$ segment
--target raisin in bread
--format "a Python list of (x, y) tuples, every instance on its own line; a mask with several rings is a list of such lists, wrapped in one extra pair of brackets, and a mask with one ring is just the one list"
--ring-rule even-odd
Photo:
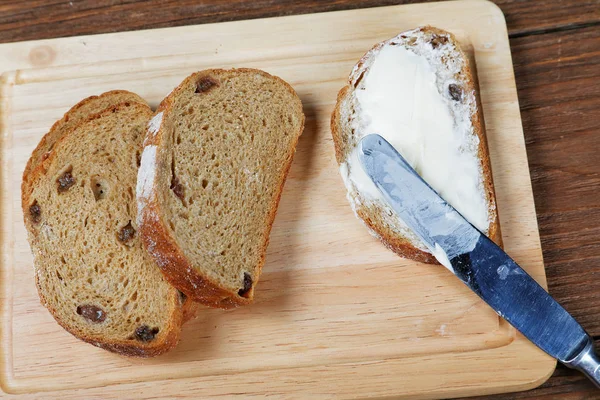
[(185, 299), (166, 280), (142, 246), (136, 221), (135, 183), (145, 130), (153, 111), (144, 103), (127, 101), (85, 118), (66, 132), (55, 142), (49, 155), (39, 163), (24, 181), (22, 192), (24, 219), (33, 253), (36, 283), (41, 300), (61, 326), (78, 338), (105, 349), (125, 355), (148, 357), (160, 354), (175, 346), (179, 338), (183, 316), (182, 305)]
[(420, 239), (409, 229), (383, 199), (360, 165), (356, 148), (360, 139), (367, 134), (378, 133), (384, 136), (409, 162), (434, 189), (470, 221), (497, 243), (502, 244), (484, 126), (474, 80), (466, 57), (452, 34), (433, 27), (423, 27), (406, 32), (376, 45), (361, 58), (350, 74), (348, 84), (339, 93), (331, 124), (336, 156), (352, 208), (372, 233), (388, 247), (401, 256), (427, 263), (438, 263)]
[(291, 87), (284, 81), (259, 70), (250, 69), (214, 70), (200, 71), (188, 77), (163, 100), (149, 126), (138, 178), (138, 222), (146, 249), (154, 258), (170, 282), (193, 300), (212, 307), (229, 308), (251, 302), (265, 257), (270, 231), (283, 187), (304, 123), (301, 101)]

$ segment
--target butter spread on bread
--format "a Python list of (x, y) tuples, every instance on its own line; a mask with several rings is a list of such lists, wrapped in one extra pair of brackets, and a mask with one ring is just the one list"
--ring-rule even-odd
[(332, 119), (332, 130), (340, 171), (348, 192), (348, 198), (355, 212), (376, 237), (401, 256), (435, 264), (435, 259), (420, 240), (385, 202), (379, 191), (363, 170), (358, 159), (357, 143), (364, 135), (379, 133), (398, 150), (418, 173), (447, 201), (475, 226), (496, 241), (500, 240), (497, 212), (486, 140), (474, 82), (467, 60), (454, 36), (447, 32), (431, 27), (425, 27), (402, 33), (391, 39), (378, 44), (363, 56), (351, 73), (348, 85), (341, 90)]

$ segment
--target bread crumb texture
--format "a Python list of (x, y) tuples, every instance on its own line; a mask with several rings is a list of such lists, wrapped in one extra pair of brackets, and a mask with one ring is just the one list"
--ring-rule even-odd
[[(160, 118), (160, 129), (152, 122), (148, 129), (148, 138), (140, 178), (144, 182), (154, 178), (152, 196), (156, 194), (158, 215), (146, 217), (162, 225), (159, 229), (149, 229), (148, 246), (160, 265), (166, 266), (166, 276), (173, 274), (171, 282), (197, 301), (214, 304), (214, 291), (205, 292), (209, 286), (223, 291), (219, 296), (251, 299), (264, 260), (269, 234), (281, 192), (304, 121), (300, 99), (287, 83), (262, 71), (247, 69), (201, 71), (189, 77), (165, 99), (153, 121)], [(162, 231), (176, 242), (177, 247), (186, 259), (184, 263), (166, 265), (173, 260), (161, 252), (159, 246), (151, 250), (160, 240), (157, 231)], [(199, 285), (194, 277), (201, 277), (206, 284)], [(156, 169), (155, 179), (146, 168), (147, 161), (149, 170)], [(155, 153), (146, 160), (146, 151)], [(149, 201), (142, 198), (142, 207)], [(143, 188), (140, 193), (148, 198)]]

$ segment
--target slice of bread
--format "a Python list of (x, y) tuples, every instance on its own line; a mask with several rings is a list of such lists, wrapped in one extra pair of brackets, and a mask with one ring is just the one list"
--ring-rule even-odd
[(61, 326), (78, 338), (102, 348), (125, 355), (146, 357), (158, 355), (175, 346), (179, 338), (183, 316), (182, 305), (185, 299), (164, 278), (152, 259), (143, 249), (136, 220), (135, 186), (145, 130), (153, 111), (144, 103), (128, 101), (114, 105), (99, 113), (87, 117), (57, 138), (49, 155), (36, 166), (22, 186), (22, 199), (24, 219), (33, 253), (36, 283), (41, 300)]
[(153, 256), (169, 281), (193, 300), (212, 307), (229, 308), (251, 302), (265, 257), (270, 231), (283, 187), (304, 123), (301, 101), (291, 87), (284, 81), (259, 70), (250, 69), (214, 70), (200, 71), (188, 77), (163, 100), (149, 126), (138, 178), (138, 214), (142, 237), (146, 248)]
[[(417, 124), (422, 122), (421, 126), (430, 126), (428, 121), (411, 121), (405, 125), (396, 122), (405, 122), (398, 115), (408, 111), (408, 118), (417, 120), (419, 110), (406, 110), (417, 105), (419, 98), (400, 98), (392, 94), (388, 97), (399, 104), (384, 104), (393, 115), (388, 125), (382, 125), (380, 121), (371, 121), (364, 111), (369, 105), (363, 100), (369, 95), (370, 85), (386, 88), (406, 88), (415, 90), (415, 96), (434, 96), (437, 103), (448, 117), (446, 131), (451, 132), (452, 138), (431, 136), (428, 143), (418, 150), (422, 154), (410, 154), (397, 148), (409, 161), (428, 183), (469, 219), (475, 211), (458, 199), (473, 195), (480, 200), (480, 212), (471, 219), (472, 223), (479, 222), (479, 228), (497, 243), (502, 244), (489, 157), (482, 116), (475, 83), (467, 58), (453, 35), (445, 31), (431, 27), (423, 27), (406, 32), (376, 45), (361, 58), (350, 74), (348, 84), (339, 92), (336, 106), (332, 116), (331, 127), (337, 160), (348, 191), (348, 198), (358, 218), (364, 222), (372, 234), (400, 256), (427, 263), (438, 263), (420, 239), (411, 231), (382, 199), (368, 193), (355, 177), (361, 167), (354, 160), (353, 153), (361, 137), (373, 133), (374, 128), (387, 129), (397, 135), (415, 134)], [(415, 89), (419, 75), (409, 76), (400, 72), (406, 65), (394, 65), (394, 60), (402, 60), (389, 55), (391, 47), (400, 52), (417, 66), (422, 65), (426, 71), (423, 76), (431, 77), (431, 85), (422, 89), (428, 93), (420, 93)], [(444, 159), (452, 160), (455, 154), (461, 157), (471, 157), (475, 178), (461, 186), (461, 171), (451, 163), (444, 163)], [(423, 154), (431, 154), (425, 146), (439, 147), (443, 152), (456, 152), (450, 157), (436, 157), (419, 161)], [(382, 80), (382, 76), (370, 76), (374, 65), (385, 49), (385, 58), (373, 74), (390, 74), (390, 81)], [(427, 176), (420, 171), (425, 169), (423, 163), (432, 163), (438, 171), (432, 171), (440, 176)], [(426, 114), (423, 118), (437, 121), (444, 116)], [(387, 98), (380, 96), (372, 104)], [(428, 135), (442, 134), (428, 130)], [(433, 167), (426, 166), (430, 172)]]
[[(123, 90), (113, 90), (101, 94), (97, 96), (95, 95), (84, 99), (69, 109), (60, 120), (56, 121), (46, 135), (44, 135), (33, 152), (24, 170), (22, 185), (27, 185), (30, 178), (32, 176), (31, 172), (44, 160), (50, 155), (54, 145), (64, 134), (92, 116), (121, 103), (127, 104), (136, 103), (147, 105), (146, 101), (135, 93)], [(197, 311), (198, 306), (195, 302), (186, 299), (183, 306), (183, 317), (184, 323), (194, 317)]]

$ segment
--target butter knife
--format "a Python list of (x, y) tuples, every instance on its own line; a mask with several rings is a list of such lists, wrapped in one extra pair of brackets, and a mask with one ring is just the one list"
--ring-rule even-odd
[(593, 340), (573, 317), (499, 247), (467, 221), (464, 217), (445, 201), (425, 182), (396, 150), (380, 135), (372, 134), (364, 137), (357, 146), (362, 167), (381, 193), (388, 204), (429, 249), (439, 262), (453, 273), (503, 318), (541, 349), (567, 366), (580, 370), (600, 388), (600, 359), (594, 351)]

